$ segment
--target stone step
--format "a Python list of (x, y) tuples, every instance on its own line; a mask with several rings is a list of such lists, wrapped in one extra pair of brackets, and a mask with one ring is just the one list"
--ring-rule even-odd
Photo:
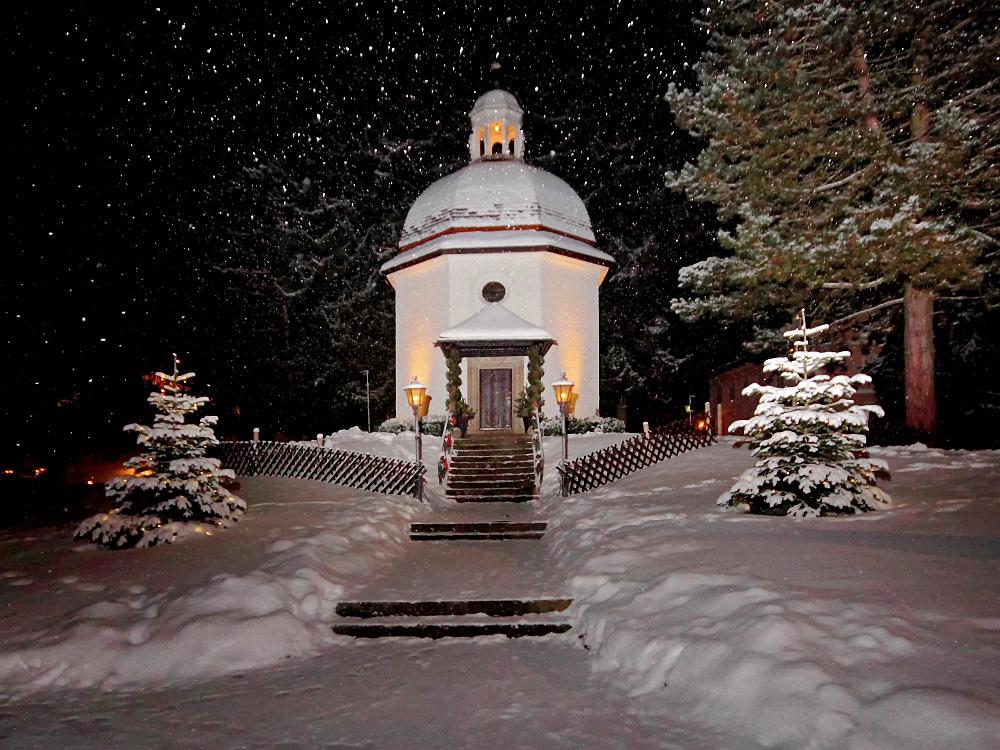
[(531, 458), (534, 454), (529, 450), (525, 451), (515, 450), (478, 449), (457, 448), (453, 450), (454, 455), (465, 457), (501, 457), (508, 456), (522, 459), (527, 458)]
[(467, 446), (455, 445), (452, 450), (456, 453), (464, 455), (508, 455), (530, 456), (534, 454), (530, 446)]
[(452, 463), (458, 462), (463, 463), (488, 465), (505, 464), (526, 464), (531, 465), (534, 461), (530, 454), (526, 456), (498, 456), (491, 453), (485, 453), (480, 456), (463, 453), (455, 454), (454, 452), (451, 457)]
[(452, 456), (451, 466), (455, 469), (471, 469), (480, 470), (484, 469), (493, 470), (510, 470), (533, 471), (534, 465), (532, 460), (510, 459), (473, 458)]
[(482, 496), (517, 494), (522, 493), (532, 493), (535, 485), (525, 482), (498, 485), (490, 482), (483, 483), (460, 486), (450, 483), (445, 492), (450, 496), (483, 495)]
[(531, 445), (532, 441), (530, 437), (526, 435), (516, 435), (481, 434), (457, 439), (453, 442), (457, 445), (503, 445), (516, 446)]
[(436, 623), (414, 622), (410, 623), (390, 622), (383, 623), (368, 622), (364, 623), (332, 625), (333, 633), (359, 638), (410, 637), (435, 639), (448, 638), (470, 638), (505, 634), (508, 638), (533, 637), (569, 632), (571, 624), (539, 622), (535, 623), (510, 622), (462, 623)]
[(515, 484), (535, 484), (535, 473), (531, 471), (521, 471), (517, 472), (509, 471), (502, 474), (485, 473), (473, 474), (474, 473), (453, 475), (449, 472), (449, 485), (457, 486), (464, 484), (479, 485), (487, 487)]
[(509, 539), (541, 539), (546, 528), (546, 522), (523, 522), (490, 521), (486, 522), (424, 523), (412, 523), (410, 527), (410, 539), (417, 541), (447, 541), (456, 540), (493, 541)]
[(471, 456), (475, 455), (484, 456), (500, 456), (504, 455), (519, 456), (533, 456), (534, 454), (529, 445), (527, 448), (516, 448), (500, 446), (489, 446), (485, 445), (481, 446), (456, 445), (454, 451), (464, 456)]
[(487, 476), (482, 470), (465, 467), (459, 467), (458, 469), (452, 468), (449, 472), (449, 476), (458, 479), (495, 479), (498, 481), (505, 481), (513, 479), (529, 479), (533, 481), (534, 474), (533, 470), (526, 470), (522, 468), (508, 468), (494, 471), (490, 471)]
[(450, 497), (459, 497), (471, 495), (485, 496), (500, 495), (533, 494), (535, 489), (533, 484), (526, 482), (501, 486), (495, 486), (489, 483), (451, 486), (446, 488), (446, 494)]
[(458, 503), (527, 503), (534, 500), (534, 495), (532, 494), (489, 495), (471, 495), (447, 496), (451, 499)]
[(437, 600), (428, 601), (346, 601), (338, 603), (335, 610), (336, 614), (342, 617), (351, 617), (363, 619), (393, 617), (427, 617), (481, 615), (492, 617), (516, 617), (535, 614), (544, 614), (565, 611), (571, 604), (573, 599), (563, 598), (540, 598), (534, 599)]

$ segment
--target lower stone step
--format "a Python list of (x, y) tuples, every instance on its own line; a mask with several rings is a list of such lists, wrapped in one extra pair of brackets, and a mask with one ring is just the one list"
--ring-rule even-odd
[(413, 523), (410, 527), (410, 539), (423, 541), (446, 540), (496, 540), (519, 539), (541, 539), (546, 529), (546, 522), (512, 522), (496, 521), (493, 522), (443, 523)]
[(536, 614), (544, 614), (563, 611), (571, 605), (573, 599), (563, 598), (536, 599), (458, 600), (424, 601), (369, 601), (341, 602), (337, 604), (335, 611), (338, 616), (365, 619), (387, 617), (420, 617), (486, 615), (490, 617), (515, 617)]
[(331, 625), (335, 633), (359, 638), (412, 637), (436, 639), (450, 637), (468, 638), (493, 635), (504, 635), (510, 638), (565, 633), (571, 629), (571, 625), (556, 614), (567, 609), (573, 600), (562, 598), (536, 599), (409, 601), (372, 601), (340, 602), (336, 608), (336, 614), (344, 620)]
[(529, 503), (536, 498), (533, 495), (447, 495), (449, 500), (453, 500), (457, 503)]
[(458, 503), (522, 503), (531, 502), (534, 498), (533, 494), (487, 495), (453, 495), (446, 493), (447, 498)]
[(407, 624), (389, 624), (364, 623), (331, 626), (336, 634), (360, 638), (411, 637), (437, 639), (444, 638), (470, 638), (494, 635), (504, 635), (510, 638), (537, 636), (568, 632), (572, 627), (567, 623), (473, 623), (425, 624), (421, 623)]

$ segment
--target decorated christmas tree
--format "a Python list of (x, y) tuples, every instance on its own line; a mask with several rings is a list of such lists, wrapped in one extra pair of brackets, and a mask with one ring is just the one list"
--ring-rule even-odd
[(217, 421), (216, 416), (205, 416), (195, 423), (187, 420), (210, 400), (189, 395), (188, 382), (195, 373), (178, 374), (177, 365), (179, 361), (175, 354), (173, 374), (157, 372), (151, 377), (156, 389), (147, 399), (158, 411), (152, 427), (138, 424), (126, 424), (125, 431), (136, 433), (141, 453), (123, 465), (134, 474), (115, 477), (106, 484), (106, 495), (115, 499), (115, 507), (108, 513), (96, 514), (81, 523), (74, 534), (76, 538), (92, 541), (112, 549), (152, 546), (172, 542), (195, 533), (211, 534), (215, 528), (231, 526), (245, 510), (246, 504), (226, 488), (225, 484), (235, 479), (232, 471), (221, 469), (219, 460), (204, 456), (207, 448), (218, 443), (212, 428)]
[(730, 432), (741, 430), (752, 440), (757, 464), (742, 474), (734, 486), (720, 497), (717, 503), (757, 514), (805, 516), (848, 514), (890, 507), (892, 498), (875, 486), (877, 478), (888, 478), (888, 467), (883, 461), (870, 459), (864, 451), (869, 414), (882, 415), (881, 407), (854, 404), (855, 385), (872, 382), (867, 374), (829, 376), (822, 371), (849, 358), (849, 352), (822, 352), (809, 350), (809, 336), (825, 331), (829, 326), (807, 327), (804, 309), (801, 314), (801, 327), (783, 334), (795, 340), (791, 359), (783, 357), (766, 360), (764, 372), (776, 372), (789, 384), (784, 386), (750, 385), (742, 393), (761, 396), (753, 418), (732, 423)]

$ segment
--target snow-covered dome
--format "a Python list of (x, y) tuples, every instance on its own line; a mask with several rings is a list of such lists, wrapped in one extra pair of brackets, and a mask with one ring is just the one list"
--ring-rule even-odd
[(405, 220), (400, 242), (401, 249), (405, 250), (441, 233), (477, 229), (546, 228), (591, 244), (595, 239), (589, 216), (583, 202), (571, 187), (561, 179), (545, 171), (517, 161), (478, 161), (434, 183), (415, 200)]
[(608, 266), (614, 262), (612, 257), (598, 250), (589, 215), (582, 200), (566, 182), (552, 174), (523, 162), (522, 110), (512, 94), (498, 89), (486, 93), (477, 100), (471, 112), (470, 164), (432, 184), (415, 201), (408, 212), (400, 238), (400, 254), (382, 266), (384, 274), (444, 253), (493, 251), (548, 250)]

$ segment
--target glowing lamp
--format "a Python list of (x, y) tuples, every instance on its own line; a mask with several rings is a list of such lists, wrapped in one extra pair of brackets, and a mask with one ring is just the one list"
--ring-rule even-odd
[(421, 405), (428, 386), (419, 382), (416, 374), (414, 374), (411, 383), (404, 388), (409, 405), (415, 409)]
[(574, 386), (574, 383), (566, 378), (566, 373), (562, 371), (560, 379), (551, 384), (555, 393), (557, 403), (563, 408), (570, 403)]
[[(562, 371), (560, 379), (552, 383), (552, 385), (560, 411), (562, 426), (562, 463), (564, 467), (568, 460), (568, 445), (567, 416), (568, 407), (571, 401), (574, 383), (566, 378), (566, 373)], [(568, 493), (568, 487), (565, 481), (565, 475), (563, 475), (563, 480), (561, 483), (561, 493), (564, 498)]]
[[(422, 444), (420, 432), (419, 410), (428, 386), (419, 382), (415, 373), (411, 382), (404, 389), (409, 404), (412, 408), (414, 421), (415, 447), (415, 455), (417, 467), (422, 467)], [(423, 501), (423, 487), (422, 468), (416, 473), (416, 496)]]

